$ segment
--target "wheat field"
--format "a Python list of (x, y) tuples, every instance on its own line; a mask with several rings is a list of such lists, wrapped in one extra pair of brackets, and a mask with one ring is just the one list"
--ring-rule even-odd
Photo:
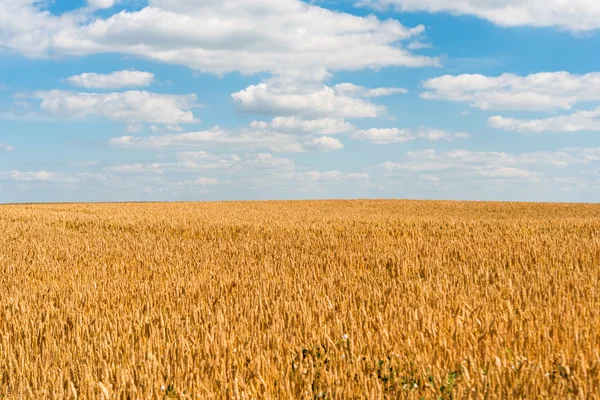
[(387, 201), (317, 201), (305, 202), (49, 205), (0, 206), (0, 399), (222, 399), (327, 399), (600, 398), (600, 205)]

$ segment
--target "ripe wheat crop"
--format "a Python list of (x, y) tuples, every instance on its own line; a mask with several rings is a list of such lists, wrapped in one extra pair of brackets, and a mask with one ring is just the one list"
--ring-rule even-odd
[(54, 205), (0, 206), (0, 399), (108, 399), (219, 398), (336, 399), (368, 398), (449, 399), (478, 398), (600, 398), (600, 205), (384, 201), (325, 201), (307, 202)]

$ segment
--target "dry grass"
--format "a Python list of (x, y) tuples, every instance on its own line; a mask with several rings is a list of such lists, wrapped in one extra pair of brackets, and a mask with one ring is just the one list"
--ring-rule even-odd
[(113, 398), (341, 398), (461, 399), (466, 398), (600, 398), (600, 205), (503, 204), (390, 201), (333, 201), (329, 202), (287, 202), (187, 204), (43, 205), (0, 207), (0, 398), (14, 399)]

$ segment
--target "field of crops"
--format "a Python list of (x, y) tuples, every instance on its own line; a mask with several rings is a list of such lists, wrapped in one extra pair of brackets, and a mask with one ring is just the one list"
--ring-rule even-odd
[(307, 202), (56, 205), (0, 206), (0, 398), (12, 399), (287, 398), (325, 399), (378, 398), (440, 399), (485, 398), (600, 398), (600, 205), (379, 201), (319, 201)]

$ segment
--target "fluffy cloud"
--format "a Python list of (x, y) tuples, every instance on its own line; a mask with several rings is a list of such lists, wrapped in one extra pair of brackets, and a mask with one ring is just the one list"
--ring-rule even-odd
[(339, 140), (335, 138), (326, 136), (321, 136), (321, 137), (309, 139), (306, 144), (308, 148), (317, 150), (318, 151), (325, 152), (339, 150), (343, 149), (344, 147), (343, 143)]
[(350, 83), (342, 83), (334, 86), (333, 88), (336, 93), (342, 95), (346, 96), (361, 97), (375, 97), (386, 96), (394, 94), (404, 94), (408, 93), (408, 89), (400, 88), (386, 87), (370, 89), (365, 87), (360, 86)]
[(196, 96), (192, 94), (188, 95), (170, 95), (150, 93), (145, 91), (131, 91), (115, 93), (78, 93), (58, 90), (34, 92), (33, 98), (41, 100), (40, 109), (46, 116), (73, 119), (81, 119), (89, 117), (98, 117), (120, 122), (137, 123), (146, 122), (164, 124), (174, 124), (200, 122), (194, 116), (190, 109), (195, 106)]
[(281, 132), (303, 134), (328, 135), (351, 132), (357, 128), (354, 125), (341, 119), (329, 118), (324, 118), (309, 120), (293, 117), (275, 117), (272, 121), (268, 122), (258, 121), (254, 121), (250, 123), (250, 127), (255, 129), (270, 130)]
[[(325, 135), (319, 136), (290, 134), (272, 130), (271, 123), (261, 123), (253, 122), (246, 127), (230, 130), (216, 126), (209, 130), (177, 134), (175, 133), (151, 136), (133, 136), (129, 135), (117, 138), (112, 138), (109, 143), (112, 147), (131, 148), (141, 148), (196, 147), (208, 145), (220, 145), (235, 149), (267, 149), (273, 152), (302, 152), (310, 150), (319, 151), (330, 151), (342, 149), (343, 145), (339, 140)], [(297, 128), (296, 120), (292, 125)]]
[(600, 106), (592, 111), (578, 111), (573, 114), (543, 119), (521, 119), (507, 118), (500, 116), (495, 116), (488, 119), (489, 125), (495, 128), (513, 132), (537, 134), (547, 132), (567, 132), (590, 131), (600, 131)]
[(142, 87), (149, 86), (154, 80), (154, 74), (148, 72), (124, 70), (111, 73), (110, 74), (85, 73), (78, 75), (72, 76), (66, 79), (67, 82), (73, 86), (83, 87), (90, 89), (114, 89), (134, 87)]
[(387, 162), (383, 164), (384, 171), (391, 173), (396, 171), (415, 174), (423, 174), (430, 176), (442, 175), (447, 179), (455, 180), (461, 177), (482, 178), (537, 182), (541, 182), (544, 176), (540, 171), (530, 169), (544, 167), (566, 168), (576, 165), (587, 165), (600, 161), (600, 148), (594, 147), (590, 148), (567, 148), (554, 152), (543, 151), (523, 153), (487, 152), (476, 152), (468, 150), (456, 150), (444, 152), (438, 152), (434, 150), (427, 150), (419, 152), (408, 152), (402, 162)]
[(125, 136), (118, 138), (111, 138), (110, 145), (114, 147), (129, 148), (162, 148), (175, 147), (175, 148), (204, 146), (208, 144), (227, 146), (233, 148), (266, 148), (275, 152), (301, 152), (305, 150), (303, 145), (297, 136), (285, 134), (273, 134), (272, 132), (247, 130), (235, 131), (229, 131), (219, 127), (215, 127), (209, 130), (178, 134), (167, 134), (155, 136)]
[(218, 184), (219, 182), (220, 181), (216, 178), (199, 177), (195, 182), (197, 184), (201, 186), (214, 186)]
[(66, 13), (60, 16), (53, 15), (43, 9), (44, 2), (36, 0), (0, 0), (0, 48), (20, 53), (30, 57), (47, 57), (53, 45), (55, 35), (62, 30), (73, 30), (80, 24), (85, 22), (85, 17), (79, 13)]
[(450, 141), (458, 139), (466, 139), (470, 138), (470, 134), (463, 132), (450, 132), (445, 130), (429, 128), (425, 128), (418, 131), (418, 137), (421, 138), (434, 141), (439, 140)]
[(381, 88), (369, 89), (349, 83), (340, 84), (332, 87), (325, 85), (322, 81), (327, 77), (324, 72), (314, 77), (299, 77), (279, 74), (257, 85), (252, 85), (241, 91), (232, 94), (232, 97), (241, 111), (270, 115), (293, 115), (304, 118), (313, 119), (324, 118), (371, 118), (381, 116), (386, 113), (386, 108), (372, 103), (364, 98), (388, 95), (395, 93), (405, 93), (405, 89), (397, 88)]
[(449, 141), (457, 139), (463, 139), (471, 137), (466, 133), (459, 132), (457, 133), (450, 132), (443, 130), (428, 128), (422, 128), (416, 131), (404, 129), (392, 128), (373, 128), (366, 130), (358, 130), (351, 136), (357, 139), (371, 142), (377, 144), (381, 144), (402, 143), (420, 138), (430, 140), (442, 140)]
[[(221, 74), (236, 70), (245, 73), (294, 68), (359, 69), (389, 66), (430, 66), (439, 64), (438, 59), (415, 55), (400, 46), (400, 41), (418, 37), (424, 30), (423, 26), (407, 28), (395, 20), (382, 21), (372, 16), (362, 17), (326, 9), (298, 0), (289, 0), (261, 2), (242, 0), (207, 1), (203, 0), (148, 0), (148, 6), (136, 11), (124, 11), (105, 17), (94, 15), (80, 9), (57, 16), (43, 9), (45, 3), (34, 0), (0, 0), (0, 46), (33, 57), (43, 57), (52, 54), (85, 55), (103, 53), (119, 53), (139, 56), (158, 61), (186, 66), (200, 71)], [(106, 8), (112, 5), (112, 0), (93, 0), (88, 4), (93, 8)]]
[(203, 151), (197, 151), (195, 152), (181, 152), (177, 154), (177, 160), (172, 162), (167, 162), (143, 164), (131, 164), (115, 165), (107, 168), (103, 171), (105, 174), (118, 176), (129, 175), (160, 175), (172, 173), (197, 173), (201, 171), (223, 172), (244, 173), (251, 171), (255, 172), (268, 170), (283, 171), (292, 171), (296, 169), (296, 165), (294, 160), (288, 158), (276, 157), (269, 153), (260, 153), (242, 158), (235, 154), (223, 155), (213, 154)]
[(567, 72), (543, 72), (525, 76), (520, 76), (512, 74), (504, 74), (498, 77), (492, 77), (476, 74), (468, 74), (455, 76), (446, 75), (428, 80), (423, 83), (427, 91), (421, 94), (422, 99), (438, 99), (462, 102), (469, 102), (472, 107), (487, 110), (532, 110), (569, 109), (578, 102), (591, 101), (600, 101), (600, 73), (596, 72), (580, 75), (571, 74)]
[(408, 44), (407, 48), (411, 50), (419, 50), (424, 49), (431, 48), (433, 47), (432, 45), (428, 43), (424, 43), (420, 41), (416, 40)]
[(0, 171), (0, 180), (6, 181), (19, 182), (52, 182), (59, 183), (63, 182), (67, 183), (70, 182), (76, 182), (77, 179), (66, 175), (44, 171), (27, 171), (25, 172), (14, 170), (12, 171)]
[(329, 181), (352, 180), (366, 180), (370, 178), (370, 175), (365, 173), (345, 173), (335, 170), (321, 172), (315, 171), (311, 171), (301, 174), (297, 174), (295, 178), (298, 180), (306, 180), (315, 182), (318, 181)]
[(125, 129), (125, 132), (131, 134), (135, 133), (139, 133), (143, 131), (144, 129), (144, 125), (142, 124), (129, 124), (131, 125), (127, 125)]
[(530, 180), (535, 181), (539, 181), (539, 172), (533, 171), (511, 167), (502, 167), (495, 169), (488, 169), (476, 170), (475, 173), (480, 176), (492, 178), (515, 179)]
[(441, 0), (362, 0), (358, 3), (378, 7), (394, 6), (401, 11), (447, 12), (453, 14), (474, 16), (491, 21), (495, 24), (503, 27), (524, 26), (544, 27), (555, 26), (576, 32), (593, 30), (600, 28), (600, 3), (588, 0), (500, 0), (457, 0), (453, 1)]
[(433, 149), (421, 152), (407, 152), (407, 160), (400, 162), (386, 162), (383, 166), (387, 172), (402, 171), (410, 173), (423, 174), (431, 178), (439, 178), (437, 174), (443, 174), (446, 180), (469, 177), (473, 178), (477, 177), (510, 180), (530, 181), (537, 182), (541, 181), (542, 176), (539, 172), (513, 166), (506, 166), (517, 162), (508, 155), (500, 156), (494, 153), (474, 153), (467, 150), (461, 150), (437, 154)]
[(545, 151), (522, 153), (488, 152), (478, 152), (467, 150), (457, 150), (442, 152), (431, 150), (416, 152), (408, 152), (402, 160), (397, 162), (386, 162), (380, 166), (384, 176), (384, 181), (395, 182), (400, 178), (407, 182), (412, 182), (417, 185), (438, 190), (454, 190), (460, 186), (466, 190), (481, 185), (487, 191), (496, 191), (509, 185), (513, 187), (527, 187), (525, 185), (534, 184), (539, 188), (552, 191), (560, 189), (590, 191), (591, 180), (573, 187), (574, 179), (564, 177), (577, 166), (589, 166), (600, 161), (600, 148), (566, 148), (555, 152)]
[(111, 7), (115, 4), (116, 0), (88, 0), (88, 6), (92, 9), (106, 9)]
[(11, 152), (15, 150), (14, 146), (10, 145), (9, 145), (5, 143), (0, 142), (0, 152), (4, 151), (7, 152)]

